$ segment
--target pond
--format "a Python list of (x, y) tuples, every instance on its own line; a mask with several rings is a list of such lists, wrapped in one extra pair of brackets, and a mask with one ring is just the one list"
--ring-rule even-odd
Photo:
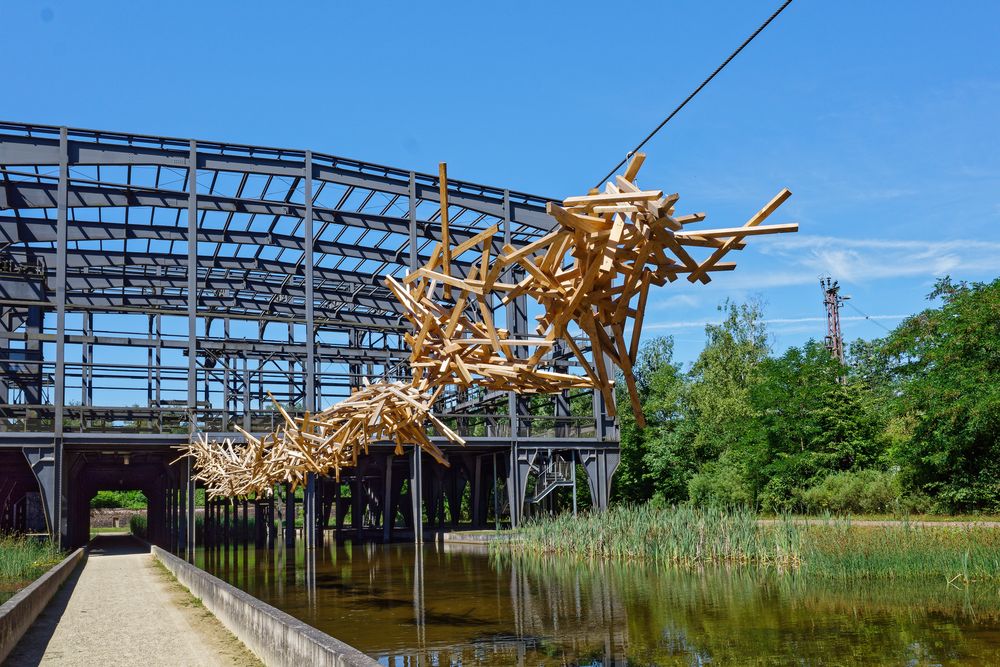
[(1000, 592), (994, 583), (959, 589), (939, 581), (833, 584), (804, 580), (793, 575), (716, 569), (698, 572), (655, 569), (627, 563), (588, 564), (560, 558), (491, 558), (482, 547), (457, 545), (345, 544), (318, 549), (311, 559), (300, 548), (290, 559), (282, 549), (198, 552), (197, 564), (236, 586), (377, 658), (383, 665), (568, 665), (580, 666), (742, 664), (903, 665), (1000, 665)]

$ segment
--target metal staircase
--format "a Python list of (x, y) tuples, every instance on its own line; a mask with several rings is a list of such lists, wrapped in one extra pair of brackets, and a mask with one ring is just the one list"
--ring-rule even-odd
[(538, 503), (558, 487), (573, 486), (573, 462), (564, 460), (559, 457), (552, 457), (541, 469), (537, 477), (534, 495), (528, 501), (532, 503)]

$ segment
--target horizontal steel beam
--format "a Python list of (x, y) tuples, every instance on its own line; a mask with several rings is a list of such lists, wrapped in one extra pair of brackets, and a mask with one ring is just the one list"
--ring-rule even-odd
[[(109, 295), (67, 292), (67, 305), (111, 311), (126, 310), (140, 310), (170, 314), (186, 313), (187, 294), (139, 294)], [(199, 315), (205, 316), (209, 313), (202, 309), (218, 309), (223, 313), (240, 309), (251, 315), (273, 315), (283, 319), (304, 320), (304, 304), (271, 302), (243, 298), (239, 296), (221, 297), (200, 295), (198, 299)], [(382, 314), (330, 309), (316, 306), (315, 310), (317, 321), (327, 319), (383, 327), (387, 326), (394, 327), (399, 326), (400, 318)]]
[[(314, 179), (349, 187), (356, 187), (403, 196), (408, 195), (408, 171), (367, 164), (313, 152)], [(188, 148), (170, 149), (70, 140), (68, 144), (70, 165), (145, 165), (187, 168)], [(275, 175), (286, 177), (303, 176), (304, 161), (230, 153), (205, 152), (198, 153), (198, 169)], [(5, 134), (0, 133), (0, 165), (19, 166), (58, 164), (58, 140)], [(502, 190), (453, 180), (449, 184), (449, 202), (453, 205), (503, 219)], [(555, 221), (545, 213), (543, 198), (511, 192), (511, 223), (516, 226), (524, 225), (540, 230), (551, 230)], [(421, 174), (417, 182), (417, 196), (422, 200), (439, 202), (438, 184), (433, 176)]]
[[(187, 257), (181, 254), (132, 252), (68, 249), (67, 254), (67, 267), (73, 269), (115, 267), (121, 270), (129, 266), (161, 268), (187, 268)], [(234, 271), (267, 273), (279, 277), (305, 275), (302, 264), (259, 258), (198, 255), (197, 262), (200, 271)], [(367, 285), (383, 285), (384, 276), (364, 274), (360, 272), (314, 267), (314, 277), (319, 280)], [(50, 258), (46, 263), (52, 267), (56, 251), (51, 248), (27, 248), (16, 247), (8, 250), (18, 259), (26, 259), (28, 255)]]
[[(71, 182), (68, 188), (68, 208), (141, 207), (187, 209), (188, 194), (180, 191), (139, 187), (131, 188), (115, 185), (82, 185)], [(284, 216), (302, 219), (305, 214), (305, 204), (198, 193), (197, 204), (199, 210), (274, 216)], [(403, 218), (364, 212), (355, 212), (320, 207), (313, 205), (313, 219), (326, 223), (405, 235), (409, 234), (409, 221)], [(56, 183), (8, 181), (0, 191), (0, 209), (35, 209), (56, 207)], [(435, 240), (440, 236), (436, 222), (418, 221), (418, 233), (425, 238)], [(454, 231), (455, 242), (461, 242), (471, 237), (473, 233), (457, 227)], [(260, 236), (267, 232), (242, 232)], [(87, 223), (71, 222), (71, 226)], [(256, 241), (248, 240), (243, 242), (252, 243)]]
[[(116, 274), (109, 272), (105, 275), (81, 273), (67, 273), (67, 290), (96, 292), (126, 288), (159, 289), (187, 289), (187, 277), (182, 275), (168, 276)], [(210, 275), (199, 279), (199, 289), (206, 291), (245, 292), (269, 296), (282, 296), (305, 299), (305, 285), (300, 283), (286, 283), (234, 276)], [(354, 305), (397, 314), (404, 312), (401, 306), (389, 289), (381, 289), (373, 293), (357, 294), (352, 291), (321, 286), (314, 286), (314, 297), (319, 300)], [(0, 278), (0, 295), (5, 282)]]
[[(305, 359), (307, 347), (305, 343), (289, 343), (231, 338), (227, 339), (198, 337), (197, 349), (209, 352), (216, 356), (283, 359)], [(366, 347), (355, 347), (322, 343), (315, 343), (316, 358), (328, 363), (369, 363), (384, 364), (406, 360), (409, 355), (409, 349)], [(67, 334), (65, 338), (67, 344), (87, 344), (99, 346), (142, 348), (188, 349), (187, 338), (159, 338), (144, 336), (85, 335)], [(56, 334), (42, 333), (6, 332), (0, 331), (0, 340), (55, 342)]]

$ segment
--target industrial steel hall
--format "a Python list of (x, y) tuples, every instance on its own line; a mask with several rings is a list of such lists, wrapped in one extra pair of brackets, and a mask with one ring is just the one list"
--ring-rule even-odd
[[(411, 373), (402, 308), (382, 281), (422, 266), (441, 237), (441, 177), (298, 149), (286, 149), (17, 123), (0, 124), (0, 529), (51, 533), (66, 548), (88, 541), (90, 501), (99, 490), (141, 490), (148, 500), (150, 541), (178, 551), (194, 550), (196, 512), (210, 521), (235, 523), (257, 516), (257, 544), (304, 539), (311, 545), (336, 536), (377, 540), (420, 540), (427, 531), (518, 524), (529, 512), (550, 506), (555, 498), (585, 496), (595, 509), (607, 507), (611, 480), (620, 458), (616, 423), (600, 392), (582, 388), (545, 396), (450, 386), (434, 403), (434, 414), (462, 437), (464, 446), (434, 435), (450, 466), (442, 466), (415, 447), (398, 456), (390, 443), (377, 444), (338, 480), (319, 477), (298, 493), (279, 487), (271, 499), (202, 502), (190, 460), (179, 449), (196, 435), (239, 442), (245, 433), (266, 434), (281, 420), (276, 403), (298, 414), (321, 410), (370, 381), (406, 379)], [(451, 243), (460, 244), (496, 224), (495, 247), (530, 244), (558, 224), (546, 211), (547, 197), (448, 179), (446, 215)], [(534, 314), (521, 296), (491, 313), (513, 337), (530, 334)], [(552, 364), (572, 374), (579, 361), (558, 343), (549, 353)], [(466, 258), (457, 256), (451, 264), (461, 273)]]

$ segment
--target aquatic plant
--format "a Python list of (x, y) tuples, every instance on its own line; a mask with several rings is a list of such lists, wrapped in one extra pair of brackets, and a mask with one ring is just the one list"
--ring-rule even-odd
[(821, 521), (804, 522), (788, 516), (762, 522), (753, 510), (681, 506), (658, 508), (650, 505), (630, 506), (622, 505), (605, 512), (537, 518), (527, 522), (504, 539), (491, 544), (492, 553), (559, 554), (597, 560), (621, 560), (685, 566), (729, 564), (766, 567), (786, 572), (794, 570), (806, 576), (836, 580), (937, 578), (957, 587), (983, 581), (1000, 581), (1000, 529), (972, 524), (927, 526), (904, 521), (873, 526), (854, 523), (850, 519), (828, 517)]
[(903, 521), (890, 525), (861, 525), (842, 519), (802, 527), (804, 548), (803, 571), (834, 580), (883, 579), (944, 578), (955, 586), (974, 582), (1000, 579), (1000, 529), (972, 524), (929, 526)]
[(588, 513), (575, 517), (567, 515), (531, 520), (516, 531), (508, 541), (496, 544), (493, 549), (577, 555), (594, 558), (636, 560), (687, 565), (710, 563), (764, 564), (785, 567), (797, 565), (800, 560), (800, 533), (791, 522), (766, 525), (758, 523), (756, 513), (743, 509), (699, 508), (687, 506), (656, 508), (649, 505), (629, 506), (615, 506), (605, 513)]

